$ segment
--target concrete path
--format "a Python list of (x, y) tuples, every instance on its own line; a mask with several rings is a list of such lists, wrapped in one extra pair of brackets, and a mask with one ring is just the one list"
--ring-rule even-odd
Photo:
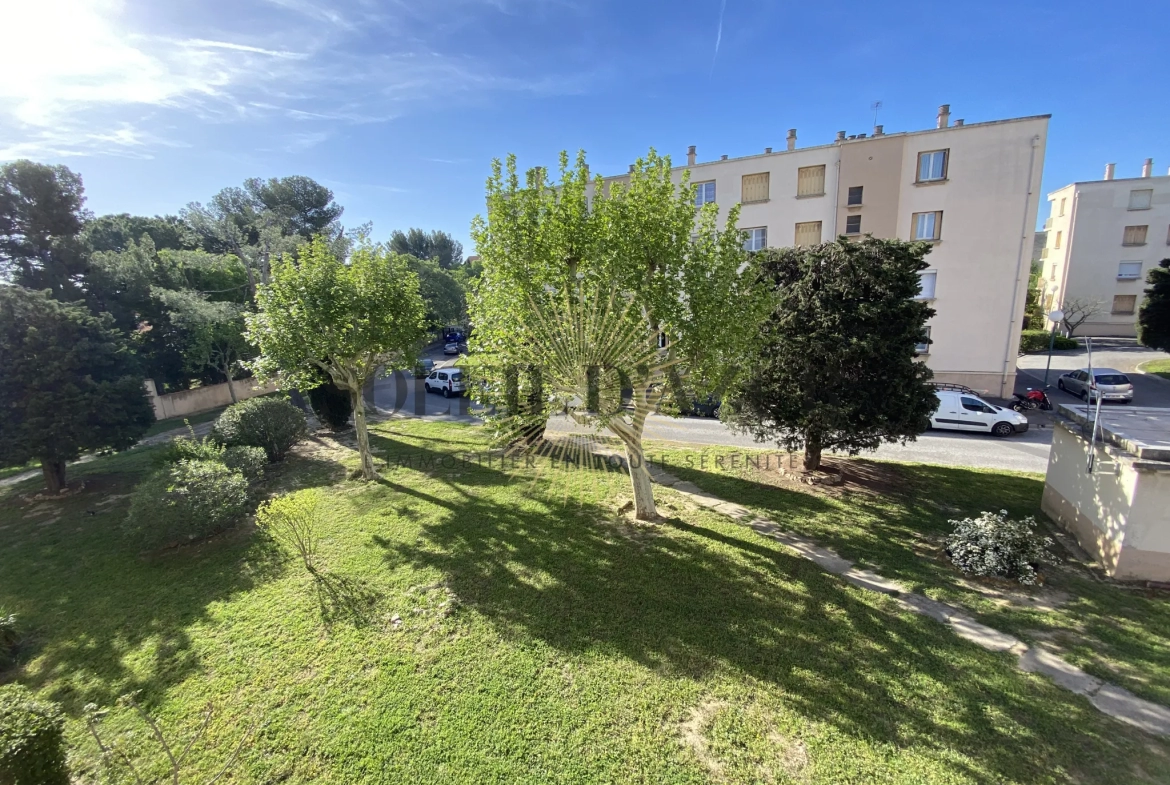
[[(979, 622), (958, 608), (908, 591), (903, 584), (871, 571), (858, 568), (849, 560), (803, 536), (784, 531), (772, 521), (758, 516), (742, 505), (725, 501), (688, 482), (684, 482), (651, 464), (650, 473), (655, 483), (672, 488), (696, 504), (727, 516), (765, 536), (782, 543), (801, 557), (813, 562), (823, 569), (864, 590), (890, 595), (906, 610), (923, 615), (949, 627), (955, 635), (990, 651), (1016, 655), (1016, 665), (1022, 671), (1044, 675), (1060, 687), (1087, 698), (1094, 707), (1108, 715), (1151, 734), (1170, 737), (1170, 709), (1138, 697), (1123, 688), (1100, 680), (1046, 650), (1031, 647), (1018, 639)], [(622, 456), (616, 452), (605, 451), (607, 455)]]

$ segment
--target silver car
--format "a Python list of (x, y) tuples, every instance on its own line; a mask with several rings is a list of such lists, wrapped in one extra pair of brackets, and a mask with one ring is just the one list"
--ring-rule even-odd
[(1133, 385), (1127, 375), (1115, 369), (1107, 368), (1092, 368), (1092, 379), (1090, 379), (1090, 369), (1086, 368), (1060, 375), (1057, 388), (1095, 404), (1099, 395), (1103, 401), (1115, 401), (1129, 404), (1133, 399)]

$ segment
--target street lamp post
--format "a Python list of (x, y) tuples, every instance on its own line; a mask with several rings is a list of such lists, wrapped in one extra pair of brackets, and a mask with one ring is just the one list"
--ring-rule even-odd
[(1048, 314), (1048, 319), (1052, 322), (1052, 326), (1048, 351), (1048, 355), (1043, 383), (1044, 390), (1048, 388), (1048, 379), (1057, 327), (1063, 320), (1064, 316), (1063, 310), (1056, 309)]

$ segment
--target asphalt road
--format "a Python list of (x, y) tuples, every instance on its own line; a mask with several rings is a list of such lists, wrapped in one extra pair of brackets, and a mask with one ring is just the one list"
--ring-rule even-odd
[[(1138, 372), (1137, 366), (1150, 360), (1167, 359), (1170, 355), (1140, 346), (1134, 339), (1095, 339), (1092, 363), (1095, 368), (1109, 367), (1126, 373), (1133, 383), (1135, 395), (1133, 405), (1147, 407), (1170, 407), (1170, 381), (1157, 376)], [(1083, 347), (1077, 350), (1054, 352), (1051, 359), (1051, 370), (1048, 375), (1049, 395), (1054, 404), (1079, 402), (1078, 398), (1057, 389), (1057, 379), (1064, 372), (1089, 367), (1088, 351)], [(1016, 392), (1021, 392), (1028, 386), (1039, 388), (1043, 385), (1044, 372), (1048, 357), (1046, 353), (1021, 356), (1018, 361)]]

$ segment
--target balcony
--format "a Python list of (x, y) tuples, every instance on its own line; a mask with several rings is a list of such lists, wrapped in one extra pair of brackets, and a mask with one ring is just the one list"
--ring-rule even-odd
[(1053, 224), (1053, 217), (1049, 217), (1045, 222), (1043, 226), (1043, 230), (1046, 231), (1050, 230)]

